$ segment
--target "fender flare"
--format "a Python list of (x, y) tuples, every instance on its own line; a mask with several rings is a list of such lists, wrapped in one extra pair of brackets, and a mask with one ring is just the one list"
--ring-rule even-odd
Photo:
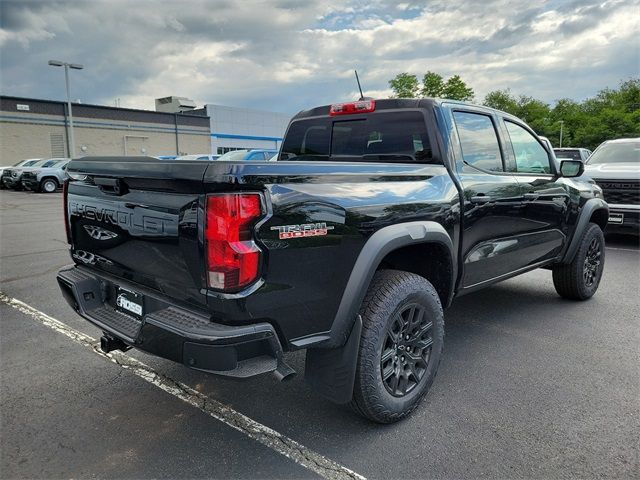
[(359, 309), (374, 274), (382, 260), (386, 255), (395, 250), (410, 245), (425, 243), (439, 243), (449, 250), (452, 263), (452, 272), (450, 290), (452, 295), (457, 273), (456, 254), (452, 240), (442, 225), (433, 221), (415, 221), (387, 226), (377, 231), (368, 239), (357, 258), (346, 286), (327, 340), (320, 345), (325, 348), (333, 348), (343, 346), (350, 334)]
[(583, 233), (586, 229), (593, 214), (598, 210), (602, 210), (606, 211), (608, 219), (609, 206), (603, 199), (597, 198), (592, 198), (587, 200), (580, 211), (579, 215), (573, 235), (561, 262), (561, 263), (566, 264), (571, 263), (579, 247), (579, 243)]

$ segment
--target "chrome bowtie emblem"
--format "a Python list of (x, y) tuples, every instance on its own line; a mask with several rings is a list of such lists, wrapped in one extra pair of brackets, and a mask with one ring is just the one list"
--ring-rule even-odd
[(109, 240), (114, 238), (119, 235), (103, 228), (91, 225), (85, 225), (84, 228), (87, 232), (93, 239), (100, 240)]

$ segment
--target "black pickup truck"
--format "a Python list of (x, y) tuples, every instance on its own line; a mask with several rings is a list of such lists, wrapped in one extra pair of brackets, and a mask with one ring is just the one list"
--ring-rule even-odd
[(556, 290), (563, 297), (582, 301), (594, 295), (602, 275), (605, 254), (603, 234), (609, 209), (595, 183), (581, 180), (582, 162), (569, 160), (558, 164), (533, 131), (524, 122), (503, 112), (463, 103), (432, 99), (388, 99), (327, 105), (300, 112), (290, 121), (277, 162), (213, 162), (169, 161), (143, 157), (100, 157), (76, 159), (68, 164), (64, 196), (65, 223), (74, 264), (61, 270), (57, 277), (62, 293), (74, 310), (103, 331), (103, 351), (134, 347), (202, 371), (242, 378), (273, 371), (281, 380), (295, 373), (286, 363), (284, 352), (306, 349), (305, 379), (320, 393), (336, 403), (349, 403), (359, 414), (378, 422), (394, 422), (413, 411), (432, 383), (442, 357), (444, 337), (443, 311), (456, 297), (539, 267), (551, 269)]

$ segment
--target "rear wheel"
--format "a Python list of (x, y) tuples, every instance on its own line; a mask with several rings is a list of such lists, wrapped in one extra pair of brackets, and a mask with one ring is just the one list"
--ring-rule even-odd
[(371, 420), (381, 423), (389, 423), (397, 421), (408, 415), (416, 408), (434, 380), (442, 354), (444, 341), (444, 322), (442, 309), (438, 295), (434, 288), (425, 278), (411, 273), (392, 270), (381, 270), (375, 274), (360, 311), (363, 323), (353, 396), (351, 406), (359, 414)]
[(42, 181), (40, 185), (40, 191), (46, 193), (52, 193), (56, 191), (58, 187), (58, 182), (54, 179), (49, 178), (42, 180)]
[(564, 265), (558, 265), (553, 268), (553, 280), (556, 291), (563, 298), (578, 300), (585, 300), (593, 296), (597, 290), (603, 273), (605, 254), (605, 245), (603, 232), (597, 224), (591, 222), (582, 235), (578, 249), (571, 263)]

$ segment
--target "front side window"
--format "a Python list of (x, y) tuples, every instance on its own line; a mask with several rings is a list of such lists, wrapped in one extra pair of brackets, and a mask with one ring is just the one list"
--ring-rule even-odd
[(453, 113), (462, 150), (464, 162), (476, 168), (491, 172), (500, 172), (504, 171), (501, 153), (495, 128), (491, 117), (481, 114), (457, 111)]
[(506, 127), (509, 134), (516, 162), (516, 172), (523, 173), (551, 174), (549, 157), (545, 149), (531, 133), (519, 125), (505, 120)]
[(424, 118), (420, 112), (411, 111), (372, 114), (351, 119), (326, 117), (294, 121), (289, 128), (281, 150), (280, 160), (298, 160), (371, 161), (435, 163), (430, 145)]

